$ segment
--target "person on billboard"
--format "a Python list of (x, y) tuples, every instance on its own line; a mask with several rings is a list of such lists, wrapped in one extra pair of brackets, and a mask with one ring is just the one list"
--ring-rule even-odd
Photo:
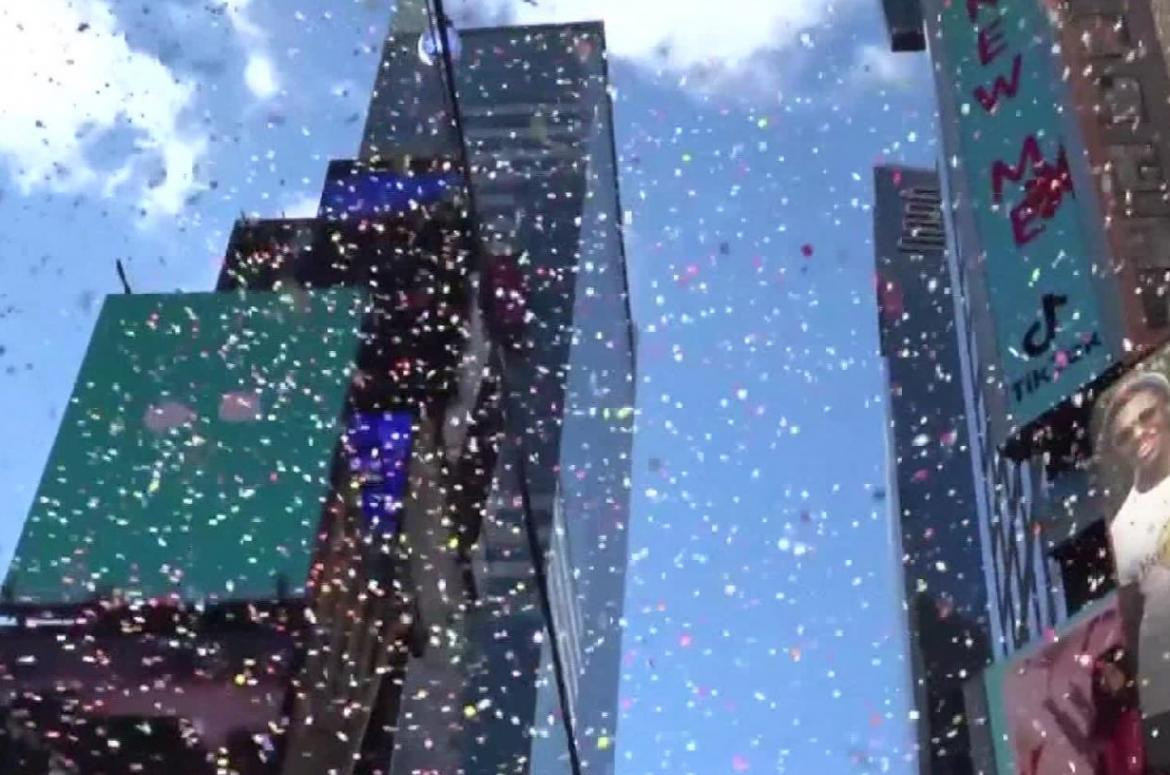
[(1105, 448), (1123, 463), (1131, 477), (1130, 489), (1109, 528), (1124, 615), (1131, 643), (1136, 643), (1137, 668), (1141, 706), (1147, 721), (1147, 759), (1158, 768), (1170, 766), (1170, 529), (1170, 380), (1158, 373), (1143, 370), (1123, 379), (1107, 404), (1102, 426)]
[(1139, 581), (1162, 559), (1162, 535), (1170, 519), (1170, 382), (1161, 374), (1144, 372), (1124, 380), (1119, 386), (1106, 410), (1105, 426), (1111, 447), (1132, 472), (1133, 481), (1129, 492), (1110, 527), (1110, 531), (1120, 584)]
[(1096, 750), (1097, 771), (1101, 775), (1147, 775), (1144, 749), (1143, 730), (1133, 661), (1126, 649), (1118, 644), (1110, 648), (1093, 661), (1091, 686), (1093, 719), (1090, 735)]

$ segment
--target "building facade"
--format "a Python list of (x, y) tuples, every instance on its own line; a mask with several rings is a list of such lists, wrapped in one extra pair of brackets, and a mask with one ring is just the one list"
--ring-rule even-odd
[(881, 347), (889, 386), (888, 405), (891, 488), (887, 496), (898, 541), (908, 623), (914, 705), (917, 713), (919, 771), (926, 773), (971, 773), (968, 731), (964, 714), (964, 683), (988, 662), (991, 652), (988, 594), (984, 583), (985, 549), (980, 527), (960, 355), (937, 176), (933, 171), (893, 166), (875, 167), (874, 242), (877, 274)]
[[(454, 671), (447, 680), (462, 688), (467, 707), (491, 701), (491, 711), (472, 715), (461, 728), (467, 772), (565, 772), (573, 759), (598, 772), (611, 772), (615, 745), (621, 609), (624, 590), (634, 392), (634, 345), (625, 268), (603, 30), (599, 24), (460, 30), (454, 85), (488, 276), (501, 278), (509, 289), (490, 295), (512, 300), (514, 323), (499, 361), (504, 424), (492, 502), (474, 551), (481, 600), (468, 621), (478, 645), (472, 678)], [(395, 147), (434, 148), (450, 141), (451, 99), (443, 91), (416, 85), (441, 75), (439, 60), (427, 65), (416, 54), (427, 16), (404, 16), (386, 43), (362, 144), (362, 158), (374, 160)], [(417, 749), (401, 761), (433, 759), (435, 754)]]
[[(1166, 67), (1153, 22), (1156, 11), (1149, 2), (1104, 2), (1061, 5), (1059, 13), (1025, 4), (1018, 19), (1006, 19), (987, 4), (947, 7), (924, 1), (925, 28), (937, 85), (945, 157), (959, 162), (946, 165), (947, 218), (954, 231), (953, 271), (959, 291), (961, 325), (967, 330), (966, 358), (972, 386), (972, 413), (986, 489), (995, 618), (1001, 623), (1004, 655), (1032, 641), (1111, 588), (1106, 535), (1083, 464), (1093, 453), (1088, 438), (1090, 396), (1163, 341), (1167, 333), (1164, 262), (1165, 188), (1160, 160), (1166, 157)], [(1032, 299), (1020, 298), (997, 312), (996, 266), (1022, 261), (1037, 279)], [(1043, 288), (1046, 249), (1082, 279), (1079, 286)], [(1056, 196), (1044, 203), (1029, 200), (1029, 175), (1050, 175)], [(1050, 94), (1053, 105), (1071, 109), (1049, 114), (1018, 102), (1028, 94)], [(1041, 364), (1021, 380), (1011, 380), (1003, 369), (1015, 357)], [(1011, 407), (1029, 390), (1049, 392), (1024, 415)], [(1008, 23), (1031, 31), (1021, 47), (999, 33)], [(978, 131), (995, 152), (980, 154), (964, 133)], [(1019, 217), (997, 227), (995, 208), (1010, 206)], [(1075, 227), (1056, 225), (1044, 215), (1065, 210)], [(1023, 335), (1014, 349), (1003, 332), (1012, 325)], [(967, 52), (959, 42), (966, 28), (978, 45)], [(1060, 336), (1079, 336), (1079, 342), (1061, 348)], [(1035, 139), (1046, 122), (1047, 150)], [(1095, 350), (1093, 367), (1074, 375)]]
[[(942, 149), (939, 163), (960, 356), (980, 534), (984, 546), (989, 629), (995, 662), (967, 683), (967, 721), (971, 732), (973, 765), (981, 771), (1015, 772), (1021, 756), (1051, 757), (1060, 746), (1070, 746), (1061, 766), (1092, 761), (1064, 718), (1070, 687), (1085, 678), (1054, 673), (1060, 639), (1081, 640), (1124, 652), (1137, 644), (1113, 631), (1130, 616), (1125, 589), (1120, 596), (1109, 527), (1117, 496), (1102, 484), (1098, 421), (1109, 386), (1146, 361), (1167, 337), (1166, 207), (1167, 71), (1161, 34), (1166, 10), (1159, 0), (1047, 3), (941, 2), (921, 0), (923, 30), (937, 88)], [(1025, 703), (1027, 682), (1042, 679), (1060, 688), (1043, 707)], [(893, 35), (895, 19), (908, 18), (905, 3), (883, 2)], [(1044, 754), (1029, 729), (1047, 730), (1050, 751)], [(1012, 702), (1031, 716), (1013, 717)]]

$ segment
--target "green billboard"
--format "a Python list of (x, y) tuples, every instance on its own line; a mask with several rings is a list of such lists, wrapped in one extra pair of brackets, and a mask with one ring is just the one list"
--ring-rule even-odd
[(97, 594), (139, 598), (175, 596), (182, 600), (222, 600), (272, 597), (279, 584), (293, 594), (302, 591), (310, 565), (352, 368), (357, 352), (365, 296), (351, 288), (293, 294), (266, 293), (110, 296), (104, 303), (6, 580), (14, 601), (48, 604), (80, 602)]
[(1098, 239), (1091, 222), (1098, 218), (1092, 192), (1077, 189), (1072, 165), (1080, 163), (1078, 147), (1066, 134), (1074, 129), (1066, 109), (1068, 95), (1053, 59), (1054, 34), (1042, 0), (936, 0), (932, 5), (938, 17), (940, 35), (936, 45), (944, 98), (953, 102), (958, 147), (947, 147), (947, 173), (962, 178), (967, 186), (954, 205), (971, 211), (978, 254), (959, 257), (983, 274), (998, 357), (997, 379), (1003, 387), (1008, 428), (1028, 424), (1103, 372), (1113, 359), (1103, 339), (1096, 273)]

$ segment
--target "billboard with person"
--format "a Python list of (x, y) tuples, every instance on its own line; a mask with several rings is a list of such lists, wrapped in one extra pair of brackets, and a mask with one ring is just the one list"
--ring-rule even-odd
[(1065, 775), (1069, 773), (1091, 773), (1095, 775), (1146, 775), (1150, 770), (1145, 759), (1134, 655), (1126, 645), (1125, 630), (1116, 597), (1111, 597), (1074, 618), (1062, 632), (1011, 660), (997, 663), (984, 673), (997, 769), (1000, 775)]
[(1170, 347), (1164, 347), (1121, 378), (1096, 399), (1093, 409), (1092, 437), (1095, 453), (1095, 489), (1107, 521), (1121, 604), (1135, 652), (1150, 765), (1170, 771), (1170, 653)]

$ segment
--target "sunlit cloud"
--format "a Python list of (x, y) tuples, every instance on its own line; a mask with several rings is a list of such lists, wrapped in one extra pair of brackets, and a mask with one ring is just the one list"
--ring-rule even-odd
[[(834, 3), (829, 0), (729, 0), (720, 3), (698, 0), (543, 0), (536, 4), (514, 0), (477, 0), (475, 4), (484, 8), (488, 16), (496, 18), (502, 13), (518, 24), (602, 20), (605, 24), (608, 49), (615, 55), (636, 61), (681, 70), (697, 66), (737, 67), (759, 53), (784, 49), (798, 43), (800, 33), (824, 21), (841, 2)], [(467, 7), (470, 0), (460, 0), (456, 5)]]
[(255, 96), (261, 99), (267, 99), (277, 95), (279, 88), (274, 68), (271, 61), (267, 55), (255, 53), (249, 56), (244, 75), (246, 85)]
[(252, 0), (228, 0), (225, 7), (226, 14), (233, 29), (238, 35), (247, 55), (247, 60), (243, 75), (245, 84), (251, 93), (260, 100), (267, 100), (278, 95), (280, 88), (280, 78), (273, 60), (268, 50), (268, 36), (250, 15)]
[(752, 100), (779, 92), (785, 82), (809, 59), (810, 49), (816, 45), (814, 33), (863, 0), (727, 0), (713, 3), (707, 0), (538, 0), (446, 0), (453, 18), (469, 27), (502, 23), (527, 24), (603, 21), (609, 53), (640, 67), (680, 78), (688, 94), (740, 97)]
[[(109, 4), (103, 0), (44, 0), (38, 3), (12, 3), (0, 8), (0, 70), (5, 76), (5, 97), (0, 106), (0, 151), (21, 191), (27, 195), (38, 189), (60, 192), (94, 191), (103, 196), (113, 196), (125, 187), (138, 187), (138, 205), (151, 216), (177, 214), (200, 185), (196, 178), (196, 168), (208, 145), (204, 133), (180, 125), (180, 117), (191, 106), (194, 90), (154, 56), (130, 47)], [(95, 154), (95, 145), (115, 133), (129, 135), (133, 142), (114, 153)]]

